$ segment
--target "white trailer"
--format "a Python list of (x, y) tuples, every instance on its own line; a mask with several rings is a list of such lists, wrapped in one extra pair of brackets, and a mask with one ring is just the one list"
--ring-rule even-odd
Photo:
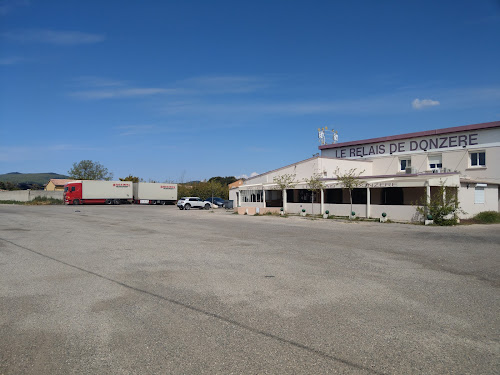
[(144, 204), (174, 204), (177, 199), (177, 184), (167, 183), (150, 183), (140, 182), (133, 184), (133, 195), (135, 203)]
[(100, 204), (98, 203), (112, 204), (131, 203), (133, 200), (133, 191), (132, 182), (124, 181), (106, 181), (84, 180), (82, 181), (73, 181), (65, 185), (64, 192), (64, 199), (66, 204)]

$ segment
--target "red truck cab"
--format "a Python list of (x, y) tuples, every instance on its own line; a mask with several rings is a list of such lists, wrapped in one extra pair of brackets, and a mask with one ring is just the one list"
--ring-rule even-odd
[(64, 187), (64, 194), (63, 192), (64, 199), (64, 203), (67, 204), (72, 204), (76, 205), (81, 204), (83, 203), (82, 198), (82, 183), (80, 182), (70, 182), (72, 183), (67, 183)]

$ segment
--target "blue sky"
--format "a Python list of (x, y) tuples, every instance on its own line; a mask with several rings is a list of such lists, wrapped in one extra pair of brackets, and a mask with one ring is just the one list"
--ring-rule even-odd
[(310, 157), (318, 151), (317, 128), (325, 126), (338, 130), (339, 142), (439, 128), (500, 120), (500, 3), (496, 1), (235, 1), (52, 1), (0, 0), (0, 172), (67, 172), (73, 163), (87, 158), (102, 163), (118, 178), (131, 174), (147, 179), (184, 181), (231, 175), (240, 176), (261, 173)]

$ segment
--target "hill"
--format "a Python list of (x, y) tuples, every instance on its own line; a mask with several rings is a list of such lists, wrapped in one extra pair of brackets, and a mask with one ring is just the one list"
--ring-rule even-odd
[(68, 179), (69, 177), (65, 175), (54, 173), (27, 173), (11, 172), (13, 173), (0, 174), (0, 181), (5, 182), (10, 182), (16, 184), (35, 184), (43, 186), (48, 183), (50, 179), (54, 178), (61, 179)]

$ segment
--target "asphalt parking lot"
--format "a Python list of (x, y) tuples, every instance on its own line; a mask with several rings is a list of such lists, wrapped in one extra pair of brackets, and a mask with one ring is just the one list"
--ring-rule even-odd
[(445, 228), (395, 224), (344, 222), (230, 214), (222, 210), (181, 211), (172, 206), (26, 206), (0, 205), (0, 374), (406, 374), (491, 374), (500, 372), (499, 311), (500, 260), (500, 225), (479, 225)]

